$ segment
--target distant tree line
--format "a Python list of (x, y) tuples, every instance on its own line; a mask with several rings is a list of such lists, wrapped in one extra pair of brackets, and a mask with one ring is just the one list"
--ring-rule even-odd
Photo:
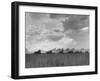
[(57, 48), (47, 51), (39, 50), (34, 52), (34, 54), (71, 54), (74, 53), (72, 54), (77, 53), (89, 53), (89, 49), (83, 49), (85, 48), (77, 49), (73, 48), (61, 49), (55, 49)]

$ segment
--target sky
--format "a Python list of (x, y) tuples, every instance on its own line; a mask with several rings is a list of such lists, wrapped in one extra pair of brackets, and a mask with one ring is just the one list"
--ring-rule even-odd
[(89, 49), (89, 15), (82, 15), (76, 14), (78, 15), (72, 14), (61, 14), (45, 13), (39, 13), (29, 12), (25, 12), (25, 27), (26, 29), (25, 34), (26, 38), (25, 36), (25, 41), (26, 47), (24, 48), (28, 51), (25, 52), (32, 53), (38, 50), (48, 51), (53, 49), (56, 48), (56, 49), (61, 48), (65, 49), (68, 48), (74, 48), (78, 49), (82, 48)]

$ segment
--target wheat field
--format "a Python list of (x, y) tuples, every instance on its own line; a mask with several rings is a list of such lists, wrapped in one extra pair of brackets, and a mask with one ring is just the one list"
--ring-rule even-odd
[(25, 67), (28, 68), (32, 68), (47, 67), (51, 67), (66, 66), (78, 66), (85, 65), (89, 65), (89, 53), (85, 53), (83, 54), (77, 53), (79, 54), (26, 54), (25, 57)]

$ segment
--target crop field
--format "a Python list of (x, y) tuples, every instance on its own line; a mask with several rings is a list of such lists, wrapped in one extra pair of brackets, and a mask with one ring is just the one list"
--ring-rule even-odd
[(25, 67), (28, 68), (33, 68), (48, 67), (58, 67), (61, 66), (59, 67), (64, 66), (76, 66), (89, 65), (89, 53), (78, 53), (76, 54), (73, 53), (69, 54), (26, 54), (25, 57)]

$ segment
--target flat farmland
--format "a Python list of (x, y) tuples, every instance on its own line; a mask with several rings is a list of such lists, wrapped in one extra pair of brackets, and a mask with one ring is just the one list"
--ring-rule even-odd
[(25, 67), (28, 68), (33, 68), (48, 67), (57, 67), (61, 66), (59, 67), (64, 66), (78, 66), (85, 65), (89, 65), (89, 53), (80, 53), (82, 54), (78, 53), (77, 54), (75, 53), (76, 54), (73, 53), (71, 54), (25, 54)]

